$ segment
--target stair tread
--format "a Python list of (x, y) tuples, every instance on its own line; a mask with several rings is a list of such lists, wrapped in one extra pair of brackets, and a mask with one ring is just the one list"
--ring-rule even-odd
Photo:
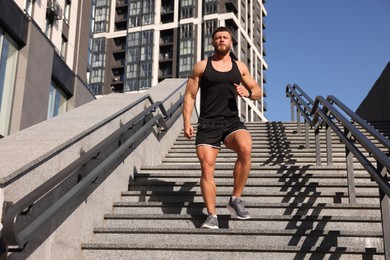
[(382, 237), (381, 232), (375, 231), (371, 231), (363, 230), (365, 231), (342, 230), (308, 230), (304, 229), (300, 230), (286, 229), (234, 229), (220, 228), (220, 229), (211, 231), (207, 229), (195, 228), (158, 228), (142, 227), (144, 228), (136, 227), (98, 227), (94, 229), (94, 233), (163, 233), (180, 234), (184, 233), (197, 234), (208, 234), (212, 235), (229, 234), (266, 235), (275, 235), (275, 234), (288, 236), (293, 235), (333, 236), (361, 236)]
[[(245, 203), (245, 207), (250, 208), (276, 208), (280, 207), (287, 208), (319, 208), (346, 209), (379, 209), (379, 206), (374, 204), (360, 204), (338, 203), (316, 203), (318, 202), (310, 203), (297, 203), (293, 202), (287, 203), (275, 203), (253, 202)], [(154, 207), (161, 207), (163, 204), (165, 207), (169, 205), (173, 206), (177, 205), (184, 206), (190, 206), (194, 207), (196, 206), (200, 207), (204, 207), (204, 203), (200, 202), (115, 202), (113, 207), (143, 207), (147, 206)], [(216, 207), (226, 207), (226, 203), (220, 203), (216, 202)]]
[[(252, 215), (250, 219), (244, 221), (251, 221), (274, 220), (283, 220), (306, 221), (317, 221), (321, 220), (328, 221), (338, 221), (343, 222), (352, 220), (356, 222), (361, 221), (377, 222), (381, 221), (380, 216), (341, 216), (319, 215), (314, 215), (298, 214), (291, 215)], [(111, 213), (109, 214), (105, 214), (105, 219), (169, 219), (177, 220), (180, 219), (188, 219), (201, 218), (203, 219), (207, 216), (203, 214), (137, 214), (115, 213)], [(223, 214), (219, 214), (218, 217), (220, 219), (232, 219), (230, 215)]]
[[(286, 251), (291, 252), (314, 252), (319, 253), (321, 252), (326, 253), (330, 252), (351, 253), (357, 252), (355, 253), (367, 252), (366, 248), (342, 247), (331, 247), (327, 246), (323, 247), (299, 246), (273, 246), (251, 245), (244, 242), (235, 245), (205, 244), (173, 244), (163, 241), (159, 244), (155, 243), (156, 244), (130, 243), (86, 243), (82, 244), (82, 249), (100, 249), (98, 250), (107, 249), (134, 249), (143, 250), (147, 249), (152, 250), (159, 250), (163, 251), (168, 250), (183, 250), (204, 251), (208, 250), (217, 251), (249, 251), (260, 252), (265, 251), (282, 252)], [(384, 251), (376, 248), (375, 249), (374, 253), (378, 254)]]

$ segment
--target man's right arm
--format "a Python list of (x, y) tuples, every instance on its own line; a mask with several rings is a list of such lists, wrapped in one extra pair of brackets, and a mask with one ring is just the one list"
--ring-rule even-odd
[(204, 69), (202, 70), (203, 67), (202, 62), (199, 62), (195, 64), (192, 75), (189, 77), (186, 88), (184, 96), (183, 111), (183, 115), (184, 133), (185, 137), (189, 139), (193, 136), (194, 132), (193, 128), (191, 124), (191, 117), (193, 110), (195, 102), (195, 100), (199, 87), (199, 81)]

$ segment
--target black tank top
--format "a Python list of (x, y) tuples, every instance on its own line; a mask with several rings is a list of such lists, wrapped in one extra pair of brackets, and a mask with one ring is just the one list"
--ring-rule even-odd
[(232, 58), (232, 70), (225, 72), (221, 72), (214, 69), (211, 62), (211, 57), (208, 59), (206, 67), (200, 82), (201, 94), (201, 99), (200, 118), (202, 119), (220, 121), (226, 119), (238, 118), (237, 93), (233, 83), (241, 84), (240, 83), (242, 79), (241, 74), (235, 61)]

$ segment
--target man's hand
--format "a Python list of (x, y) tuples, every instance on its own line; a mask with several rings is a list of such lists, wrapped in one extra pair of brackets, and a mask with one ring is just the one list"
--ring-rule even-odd
[(191, 139), (194, 133), (194, 129), (193, 129), (192, 125), (187, 125), (189, 126), (184, 126), (184, 135), (187, 139)]
[(236, 88), (237, 94), (241, 97), (247, 97), (249, 96), (249, 92), (243, 85), (239, 85), (235, 83), (234, 84)]

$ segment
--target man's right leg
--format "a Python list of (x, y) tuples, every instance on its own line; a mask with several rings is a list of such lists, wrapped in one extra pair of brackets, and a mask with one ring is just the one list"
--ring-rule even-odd
[(211, 146), (205, 145), (200, 145), (196, 147), (197, 155), (199, 159), (201, 167), (202, 175), (201, 174), (200, 184), (204, 201), (208, 214), (216, 215), (216, 198), (217, 190), (216, 185), (214, 180), (214, 176), (215, 164), (217, 156), (219, 152), (219, 149)]

